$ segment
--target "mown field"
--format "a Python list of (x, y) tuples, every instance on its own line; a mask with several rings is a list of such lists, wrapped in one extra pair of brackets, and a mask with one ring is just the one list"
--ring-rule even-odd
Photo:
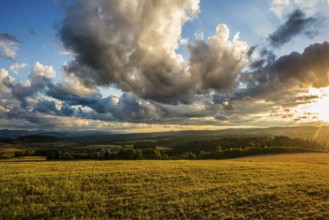
[[(90, 218), (113, 219), (283, 219), (329, 219), (329, 154), (312, 154), (309, 160), (307, 154), (302, 154), (303, 160), (264, 160), (260, 161), (244, 160), (236, 161), (232, 160), (190, 161), (89, 161), (49, 162), (45, 161), (37, 162), (0, 162), (0, 219), (86, 219)], [(322, 163), (314, 162), (315, 156), (321, 161), (328, 161)]]

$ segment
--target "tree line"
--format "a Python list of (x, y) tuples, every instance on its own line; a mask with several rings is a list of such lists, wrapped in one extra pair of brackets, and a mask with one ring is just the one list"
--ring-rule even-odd
[(328, 147), (313, 140), (306, 140), (299, 138), (291, 138), (284, 136), (277, 136), (273, 137), (265, 136), (257, 136), (255, 137), (240, 137), (242, 138), (232, 137), (221, 138), (210, 140), (196, 140), (188, 142), (174, 146), (174, 150), (176, 154), (183, 153), (189, 151), (197, 154), (201, 151), (216, 151), (219, 146), (223, 151), (239, 148), (243, 150), (246, 148), (260, 149), (271, 147), (296, 147), (305, 149), (309, 149), (311, 151), (324, 151)]
[(92, 152), (81, 152), (73, 151), (69, 149), (64, 149), (42, 150), (36, 150), (34, 155), (41, 156), (46, 156), (48, 160), (77, 160), (89, 159), (112, 160), (141, 160), (146, 159), (153, 160), (164, 159), (165, 154), (161, 154), (160, 150), (156, 148), (147, 148), (142, 150), (140, 149), (135, 149), (132, 147), (127, 147), (113, 152), (109, 151), (101, 152), (96, 151)]
[(123, 147), (114, 151), (106, 150), (102, 152), (93, 150), (94, 151), (79, 151), (72, 149), (66, 149), (36, 150), (33, 155), (42, 156), (46, 156), (48, 160), (82, 160), (86, 159), (107, 160), (156, 160), (179, 159), (221, 159), (264, 154), (287, 153), (316, 152), (323, 152), (327, 150), (327, 146), (322, 145), (314, 141), (296, 138), (292, 138), (281, 136), (275, 137), (262, 136), (258, 137), (232, 138), (224, 138), (212, 140), (197, 140), (175, 146), (170, 149), (172, 150), (162, 150), (153, 145), (146, 143), (144, 147), (140, 141), (135, 145), (127, 147)]

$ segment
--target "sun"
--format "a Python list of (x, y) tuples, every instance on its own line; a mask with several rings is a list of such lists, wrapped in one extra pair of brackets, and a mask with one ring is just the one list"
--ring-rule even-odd
[(317, 95), (319, 98), (313, 102), (307, 105), (306, 111), (316, 116), (319, 121), (324, 122), (329, 122), (329, 87), (323, 89), (319, 89), (311, 91), (311, 94)]
[(329, 122), (329, 96), (325, 96), (327, 97), (322, 98), (317, 101), (315, 106), (314, 107), (315, 112), (318, 116), (319, 120), (326, 122)]
[(311, 98), (308, 103), (300, 103), (299, 105), (292, 109), (295, 114), (294, 114), (298, 120), (299, 123), (318, 123), (321, 125), (328, 124), (329, 126), (329, 87), (325, 87), (327, 88), (311, 88), (308, 92), (299, 94), (301, 98), (302, 97), (306, 97), (306, 101), (309, 96)]

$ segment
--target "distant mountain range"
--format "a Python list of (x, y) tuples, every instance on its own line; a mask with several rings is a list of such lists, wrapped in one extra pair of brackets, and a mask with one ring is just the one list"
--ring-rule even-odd
[(70, 131), (61, 132), (57, 131), (49, 131), (37, 130), (33, 131), (25, 130), (11, 130), (3, 129), (5, 130), (0, 130), (0, 138), (14, 139), (25, 136), (40, 135), (47, 136), (51, 136), (59, 138), (68, 138), (84, 136), (103, 135), (110, 135), (113, 133), (109, 131), (103, 132), (105, 131), (76, 131), (78, 132)]
[(16, 142), (17, 141), (28, 143), (37, 143), (52, 142), (56, 142), (61, 140), (62, 139), (53, 136), (39, 135), (30, 135), (28, 136), (23, 136), (16, 138)]
[(260, 136), (287, 136), (293, 138), (312, 139), (324, 144), (329, 144), (329, 127), (301, 126), (299, 127), (283, 127), (261, 128), (239, 129), (210, 130), (190, 131), (184, 131), (152, 133), (117, 134), (115, 134), (109, 131), (79, 131), (75, 132), (73, 131), (66, 132), (52, 131), (46, 131), (40, 130), (36, 131), (20, 130), (0, 130), (0, 138), (5, 139), (15, 139), (28, 136), (37, 136), (44, 136), (62, 139), (70, 139), (81, 143), (85, 142), (92, 143), (99, 143), (117, 140), (134, 140), (155, 139), (159, 140), (169, 138), (179, 141), (181, 139), (189, 138), (194, 139), (199, 139), (219, 137), (237, 137)]

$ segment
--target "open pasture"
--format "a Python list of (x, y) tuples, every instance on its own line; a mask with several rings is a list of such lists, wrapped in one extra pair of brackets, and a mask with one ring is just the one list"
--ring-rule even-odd
[(296, 162), (287, 160), (279, 162), (266, 157), (268, 161), (259, 161), (255, 162), (226, 160), (192, 161), (91, 161), (47, 162), (0, 162), (0, 219), (70, 219), (74, 218), (131, 219), (280, 219), (296, 219), (300, 218), (319, 219), (329, 219), (329, 163)]

